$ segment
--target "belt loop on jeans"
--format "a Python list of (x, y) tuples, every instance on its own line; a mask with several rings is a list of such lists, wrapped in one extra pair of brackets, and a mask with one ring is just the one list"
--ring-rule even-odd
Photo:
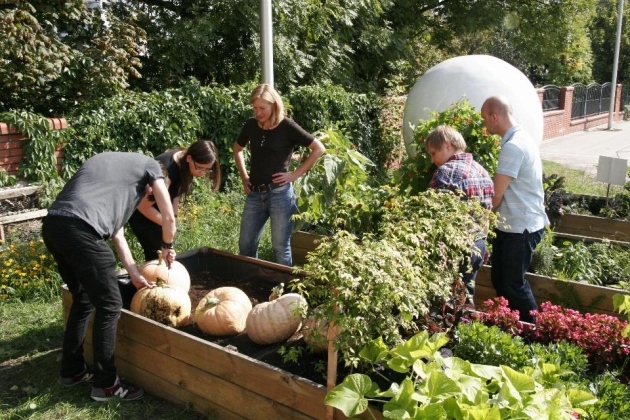
[(271, 184), (263, 184), (256, 186), (252, 186), (252, 191), (256, 192), (265, 193), (280, 187), (280, 185), (273, 183), (269, 183)]

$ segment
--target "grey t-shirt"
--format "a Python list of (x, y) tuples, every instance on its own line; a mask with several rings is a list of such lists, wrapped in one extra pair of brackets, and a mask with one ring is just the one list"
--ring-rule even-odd
[(94, 228), (96, 232), (105, 239), (112, 237), (128, 220), (144, 196), (146, 185), (163, 176), (158, 162), (152, 158), (138, 153), (107, 152), (98, 154), (87, 160), (66, 184), (49, 210), (72, 214), (78, 217)]

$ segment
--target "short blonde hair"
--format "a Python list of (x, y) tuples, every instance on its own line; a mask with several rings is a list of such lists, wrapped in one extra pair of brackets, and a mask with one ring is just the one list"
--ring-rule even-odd
[(465, 151), (467, 146), (463, 136), (454, 127), (447, 125), (440, 125), (430, 132), (425, 141), (425, 145), (434, 149), (442, 150), (441, 149), (445, 143), (449, 143), (458, 151)]
[(285, 108), (281, 97), (277, 91), (273, 87), (268, 84), (259, 84), (253, 91), (250, 96), (250, 104), (253, 104), (256, 99), (262, 99), (272, 104), (273, 110), (270, 118), (271, 126), (274, 127), (280, 123), (285, 118)]

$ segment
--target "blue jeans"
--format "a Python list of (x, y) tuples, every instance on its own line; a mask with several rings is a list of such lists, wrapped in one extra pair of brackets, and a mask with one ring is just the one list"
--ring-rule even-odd
[(241, 219), (239, 243), (239, 251), (241, 255), (258, 258), (258, 247), (263, 230), (267, 220), (271, 219), (271, 233), (274, 256), (276, 262), (287, 266), (292, 266), (291, 235), (294, 223), (291, 216), (297, 211), (297, 203), (292, 184), (288, 184), (267, 192), (252, 192), (247, 196), (244, 211)]
[(521, 321), (535, 322), (535, 317), (530, 315), (530, 311), (539, 309), (525, 275), (531, 262), (535, 248), (541, 240), (545, 232), (544, 228), (531, 234), (527, 229), (522, 233), (509, 233), (497, 230), (493, 243), (491, 258), (491, 280), (498, 296), (504, 296), (508, 301), (511, 309), (519, 311)]
[(64, 334), (60, 375), (64, 377), (70, 377), (82, 372), (85, 366), (83, 347), (90, 314), (95, 310), (92, 334), (94, 369), (94, 387), (108, 387), (114, 385), (117, 375), (114, 360), (117, 326), (122, 307), (122, 300), (115, 271), (116, 260), (113, 252), (104, 239), (100, 238), (93, 228), (80, 219), (61, 216), (48, 216), (43, 220), (42, 233), (45, 244), (57, 263), (59, 273), (70, 291), (73, 299)]

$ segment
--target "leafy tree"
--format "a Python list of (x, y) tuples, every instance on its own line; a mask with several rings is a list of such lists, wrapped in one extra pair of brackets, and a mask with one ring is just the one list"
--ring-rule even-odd
[[(600, 83), (611, 81), (613, 72), (614, 54), (618, 21), (618, 0), (600, 0), (598, 3), (598, 14), (592, 20), (589, 25), (589, 31), (592, 45), (593, 53), (595, 57), (593, 65), (593, 74), (594, 80)], [(630, 6), (626, 1), (626, 6), (624, 12), (617, 78), (617, 83), (630, 83), (630, 57), (628, 53), (630, 50)]]
[(454, 38), (459, 41), (454, 44), (460, 47), (459, 53), (472, 54), (492, 54), (510, 63), (525, 73), (533, 83), (541, 84), (554, 83), (562, 85), (578, 81), (590, 80), (592, 62), (590, 44), (586, 30), (587, 25), (594, 14), (596, 0), (530, 1), (518, 1), (495, 0), (484, 2), (450, 1), (443, 10), (444, 28), (440, 31), (439, 46), (447, 48)]
[(88, 9), (84, 0), (18, 0), (9, 3), (5, 2), (0, 10), (0, 50), (2, 65), (0, 69), (0, 110), (25, 109), (46, 115), (63, 116), (74, 105), (91, 99), (110, 95), (127, 87), (129, 77), (140, 77), (138, 56), (142, 49), (143, 31), (131, 23), (119, 19), (104, 11)]

